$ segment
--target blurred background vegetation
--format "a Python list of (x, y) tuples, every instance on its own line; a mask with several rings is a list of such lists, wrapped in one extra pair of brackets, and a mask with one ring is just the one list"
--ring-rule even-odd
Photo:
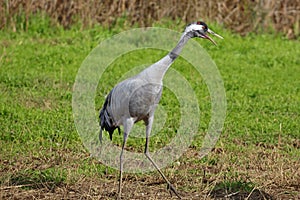
[(125, 27), (139, 26), (140, 27), (150, 26), (162, 20), (173, 20), (175, 24), (184, 23), (188, 23), (197, 20), (201, 20), (215, 22), (235, 32), (245, 35), (250, 32), (260, 33), (265, 32), (284, 34), (287, 38), (292, 39), (299, 37), (300, 29), (300, 0), (217, 0), (213, 1), (195, 0), (169, 0), (159, 1), (133, 0), (129, 1), (123, 0), (33, 0), (2, 0), (0, 3), (0, 29), (9, 29), (15, 31), (23, 30), (27, 31), (32, 22), (30, 18), (35, 15), (40, 15), (49, 20), (51, 25), (60, 25), (65, 28), (69, 28), (75, 24), (80, 24), (80, 28), (88, 28), (94, 25), (99, 24), (110, 28), (121, 24)]

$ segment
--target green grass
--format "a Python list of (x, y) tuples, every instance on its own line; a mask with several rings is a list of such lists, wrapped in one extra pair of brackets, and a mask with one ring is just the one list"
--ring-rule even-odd
[[(107, 168), (99, 163), (95, 163), (84, 147), (75, 129), (72, 114), (72, 89), (77, 71), (85, 58), (98, 43), (114, 34), (119, 29), (109, 30), (99, 27), (87, 30), (79, 30), (75, 27), (69, 30), (63, 30), (59, 28), (48, 28), (43, 24), (25, 32), (0, 31), (0, 38), (0, 144), (1, 148), (0, 159), (0, 181), (1, 185), (28, 184), (33, 182), (70, 183), (75, 182), (84, 176), (93, 177), (106, 173)], [(227, 99), (227, 115), (223, 131), (217, 146), (230, 154), (236, 155), (226, 165), (239, 162), (239, 158), (247, 155), (258, 147), (267, 147), (265, 152), (277, 146), (279, 154), (286, 155), (288, 160), (299, 160), (300, 150), (299, 146), (300, 130), (300, 44), (299, 40), (293, 41), (286, 40), (280, 36), (268, 35), (249, 35), (245, 37), (241, 37), (215, 25), (213, 29), (224, 37), (223, 41), (218, 40), (218, 46), (213, 46), (207, 41), (197, 39), (215, 61), (223, 78)], [(162, 57), (167, 52), (152, 50), (133, 52), (116, 60), (103, 76), (102, 81), (106, 84), (100, 84), (97, 90), (96, 108), (100, 109), (104, 100), (104, 96), (122, 77), (132, 66), (144, 65), (142, 56), (147, 56), (147, 60), (154, 62)], [(178, 59), (172, 67), (184, 74), (196, 92), (202, 114), (198, 134), (191, 147), (199, 150), (201, 146), (201, 139), (207, 129), (210, 115), (209, 93), (200, 75), (186, 62), (182, 59)], [(165, 88), (161, 102), (167, 112), (168, 116), (164, 129), (151, 139), (151, 151), (164, 146), (174, 135), (179, 122), (177, 114), (179, 107), (177, 100), (169, 90)], [(136, 151), (143, 151), (144, 139), (130, 138), (127, 145)], [(207, 160), (207, 165), (215, 166), (221, 160), (213, 156)], [(114, 142), (120, 144), (122, 137), (114, 133)], [(197, 165), (196, 158), (190, 161)], [(107, 173), (117, 173), (111, 170)], [(178, 26), (177, 31), (182, 31)], [(205, 158), (201, 163), (206, 163)], [(189, 160), (185, 158), (183, 162)]]

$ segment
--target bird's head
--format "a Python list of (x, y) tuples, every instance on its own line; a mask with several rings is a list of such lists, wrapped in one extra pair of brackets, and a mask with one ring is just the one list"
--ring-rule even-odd
[(210, 40), (212, 43), (216, 45), (216, 42), (207, 34), (210, 34), (218, 37), (222, 39), (223, 39), (223, 37), (215, 33), (211, 30), (208, 27), (205, 23), (201, 21), (196, 21), (198, 22), (194, 22), (186, 26), (184, 33), (187, 34), (191, 37), (197, 37)]

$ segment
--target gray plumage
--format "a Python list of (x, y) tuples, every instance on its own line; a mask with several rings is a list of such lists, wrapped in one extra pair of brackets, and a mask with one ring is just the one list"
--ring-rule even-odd
[(119, 191), (119, 199), (121, 196), (122, 176), (123, 166), (123, 153), (126, 142), (130, 132), (135, 122), (141, 121), (141, 120), (145, 122), (146, 130), (146, 134), (145, 155), (151, 162), (159, 172), (167, 183), (168, 189), (176, 194), (180, 199), (180, 196), (155, 163), (150, 156), (148, 149), (150, 132), (151, 132), (154, 115), (155, 110), (161, 98), (163, 85), (163, 77), (168, 69), (180, 53), (183, 47), (190, 38), (197, 37), (209, 40), (215, 44), (215, 42), (206, 34), (209, 33), (221, 37), (210, 30), (204, 22), (196, 22), (188, 25), (175, 48), (167, 55), (160, 60), (136, 75), (121, 82), (114, 87), (108, 95), (102, 108), (99, 115), (100, 121), (100, 131), (99, 138), (102, 143), (102, 130), (109, 132), (110, 138), (112, 141), (112, 136), (115, 129), (118, 129), (120, 135), (120, 126), (124, 126), (124, 134), (122, 148), (120, 156), (120, 168)]

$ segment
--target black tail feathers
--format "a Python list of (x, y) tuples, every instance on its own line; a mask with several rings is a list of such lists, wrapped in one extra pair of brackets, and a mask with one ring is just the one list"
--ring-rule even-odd
[(102, 130), (106, 130), (109, 134), (110, 138), (110, 140), (112, 140), (112, 136), (115, 129), (118, 129), (119, 135), (120, 133), (120, 128), (119, 126), (115, 126), (114, 123), (113, 119), (109, 111), (108, 107), (110, 106), (111, 96), (111, 92), (110, 92), (106, 99), (102, 109), (101, 110), (99, 116), (100, 120), (100, 124), (99, 122), (100, 128), (99, 139), (102, 143)]

